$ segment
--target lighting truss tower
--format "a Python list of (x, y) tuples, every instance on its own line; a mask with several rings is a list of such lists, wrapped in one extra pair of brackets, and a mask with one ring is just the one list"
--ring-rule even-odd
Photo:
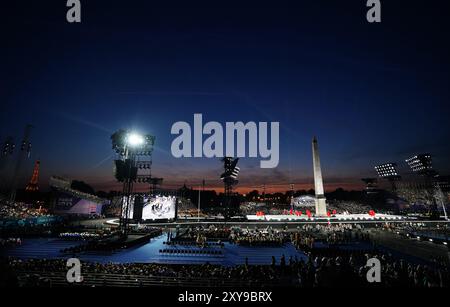
[(112, 146), (118, 157), (115, 161), (115, 175), (117, 180), (123, 183), (123, 193), (119, 227), (123, 236), (127, 236), (131, 210), (133, 205), (133, 195), (132, 197), (134, 183), (148, 183), (152, 179), (150, 174), (139, 175), (139, 172), (143, 170), (150, 172), (153, 147), (155, 141), (155, 137), (151, 135), (141, 135), (131, 131), (119, 130), (111, 136)]
[(234, 159), (230, 157), (225, 157), (221, 160), (224, 164), (224, 173), (219, 177), (223, 180), (224, 184), (224, 189), (225, 197), (228, 197), (232, 195), (233, 190), (233, 186), (237, 184), (238, 182), (237, 178), (240, 171), (240, 169), (237, 165), (239, 158)]
[(8, 137), (3, 144), (1, 156), (4, 157), (6, 157), (12, 155), (14, 151), (15, 147), (14, 141), (12, 137)]
[(164, 178), (155, 178), (151, 177), (149, 181), (151, 194), (155, 195), (158, 189), (158, 186), (162, 185), (163, 179)]

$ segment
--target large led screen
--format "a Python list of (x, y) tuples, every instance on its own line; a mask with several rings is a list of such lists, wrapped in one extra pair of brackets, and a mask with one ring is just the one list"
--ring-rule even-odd
[[(176, 217), (176, 198), (172, 196), (144, 196), (143, 199), (142, 219), (145, 220), (173, 219)], [(128, 218), (132, 219), (134, 215), (134, 210), (136, 210), (135, 203), (135, 198), (133, 195), (130, 199), (130, 207), (128, 213)], [(123, 209), (123, 211), (123, 217), (125, 214)], [(125, 204), (126, 199), (124, 199)]]

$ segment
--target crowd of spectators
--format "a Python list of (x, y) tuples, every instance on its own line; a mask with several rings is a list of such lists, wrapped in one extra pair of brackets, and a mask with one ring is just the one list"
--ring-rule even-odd
[(213, 240), (228, 241), (235, 244), (251, 246), (280, 246), (288, 242), (292, 242), (298, 247), (312, 246), (315, 241), (321, 241), (330, 244), (339, 244), (348, 243), (356, 241), (361, 242), (365, 242), (369, 241), (369, 233), (359, 224), (354, 225), (350, 224), (311, 225), (305, 224), (294, 231), (274, 229), (271, 227), (260, 229), (253, 229), (236, 227), (232, 228), (220, 226), (216, 226), (188, 228), (184, 233), (177, 235), (175, 239), (170, 239), (174, 242), (190, 241), (200, 243)]
[(370, 235), (361, 224), (337, 224), (323, 225), (319, 224), (313, 225), (306, 224), (301, 227), (298, 227), (297, 231), (291, 235), (291, 240), (296, 247), (301, 248), (312, 247), (315, 241), (319, 240), (325, 243), (333, 245), (334, 244), (344, 244), (354, 242), (370, 242)]
[[(283, 256), (278, 260), (273, 257), (272, 264), (264, 265), (249, 265), (252, 259), (247, 260), (245, 265), (231, 266), (209, 265), (211, 264), (195, 265), (147, 264), (136, 263), (120, 264), (83, 263), (83, 275), (88, 280), (90, 273), (110, 275), (122, 275), (124, 284), (130, 278), (126, 276), (159, 279), (163, 279), (169, 277), (183, 285), (189, 285), (194, 281), (211, 285), (221, 286), (221, 281), (226, 281), (228, 285), (235, 283), (237, 285), (261, 285), (307, 287), (374, 287), (378, 286), (389, 287), (449, 287), (449, 268), (436, 263), (431, 265), (415, 264), (373, 250), (367, 251), (358, 251), (344, 250), (337, 248), (328, 248), (326, 249), (310, 249), (307, 262), (292, 256), (287, 259)], [(8, 259), (9, 271), (16, 272), (16, 276), (22, 276), (22, 285), (35, 281), (40, 272), (67, 272), (65, 260), (31, 259), (26, 260)], [(367, 260), (374, 257), (381, 261), (381, 283), (370, 284), (367, 280)]]
[(374, 208), (372, 208), (372, 207), (356, 201), (351, 201), (345, 200), (347, 201), (339, 200), (327, 200), (327, 207), (330, 212), (334, 211), (334, 210), (339, 214), (362, 214), (367, 213)]
[[(225, 282), (229, 285), (246, 286), (258, 285), (277, 286), (316, 287), (450, 287), (449, 267), (442, 260), (419, 261), (392, 255), (374, 245), (366, 245), (362, 248), (342, 248), (345, 244), (365, 241), (370, 242), (369, 232), (373, 230), (359, 224), (306, 224), (295, 229), (280, 230), (269, 227), (263, 229), (235, 228), (224, 226), (192, 227), (185, 230), (177, 230), (176, 234), (168, 233), (168, 241), (177, 240), (196, 243), (227, 240), (235, 244), (258, 246), (279, 246), (291, 241), (307, 257), (293, 256), (268, 259), (267, 265), (252, 265), (252, 259), (247, 258), (244, 265), (227, 266), (204, 264), (185, 264), (99, 263), (87, 262), (83, 264), (83, 276), (89, 280), (91, 273), (104, 276), (105, 282), (104, 286), (108, 285), (108, 276), (114, 275), (125, 284), (131, 279), (160, 281), (163, 285), (167, 278), (182, 285), (200, 284), (220, 286)], [(24, 260), (9, 258), (7, 262), (8, 270), (14, 273), (20, 285), (51, 285), (48, 275), (42, 272), (55, 272), (60, 273), (67, 272), (65, 260), (59, 259), (30, 259)], [(376, 257), (381, 263), (381, 283), (368, 283), (367, 278), (368, 269), (367, 260)], [(394, 231), (404, 228), (410, 230), (423, 230), (426, 225), (392, 224), (385, 223), (382, 227)], [(154, 231), (160, 233), (160, 229), (148, 227), (144, 231)], [(447, 228), (434, 226), (437, 231), (447, 231)], [(60, 278), (64, 278), (64, 274), (51, 275)], [(328, 243), (324, 246), (315, 244), (318, 242)], [(67, 254), (79, 251), (66, 250)], [(46, 276), (44, 282), (40, 276)]]
[(231, 228), (212, 225), (208, 226), (204, 226), (192, 227), (187, 228), (185, 232), (178, 238), (189, 240), (196, 240), (199, 236), (204, 238), (208, 240), (224, 240), (228, 239), (231, 233)]
[(21, 238), (17, 237), (11, 237), (7, 238), (0, 238), (0, 247), (4, 248), (5, 247), (9, 247), (14, 246), (12, 247), (19, 246), (23, 243), (22, 242)]
[(59, 234), (59, 238), (61, 238), (67, 240), (80, 240), (97, 239), (101, 237), (103, 235), (102, 234), (94, 232), (65, 232)]
[[(241, 204), (240, 209), (242, 214), (247, 215), (253, 215), (257, 212), (263, 212), (267, 215), (278, 215), (289, 214), (290, 210), (306, 212), (306, 210), (314, 211), (314, 202), (308, 202), (306, 201), (297, 206), (297, 205), (292, 206), (289, 204), (280, 204), (274, 205), (270, 203), (264, 203), (248, 202)], [(327, 205), (328, 211), (332, 212), (334, 211), (339, 214), (364, 214), (368, 212), (373, 209), (372, 207), (356, 201), (331, 200), (327, 200)]]
[(16, 202), (12, 202), (4, 200), (0, 200), (0, 219), (24, 219), (36, 217), (47, 216), (51, 216), (47, 212), (47, 210), (43, 208), (34, 208), (30, 205), (24, 203)]
[(260, 230), (258, 229), (235, 228), (231, 233), (229, 238), (230, 242), (241, 245), (252, 246), (280, 246), (289, 241), (289, 237), (288, 232), (277, 230), (270, 228)]
[(241, 228), (237, 227), (232, 228), (225, 226), (219, 226), (211, 225), (207, 227), (193, 227), (187, 228), (185, 232), (177, 235), (175, 239), (170, 239), (174, 242), (191, 241), (201, 245), (205, 245), (207, 241), (228, 241), (235, 244), (251, 246), (281, 246), (289, 240), (289, 236), (287, 232), (273, 229), (270, 227), (262, 230), (256, 229)]
[(337, 283), (342, 283), (347, 284), (350, 280), (353, 285), (360, 283), (367, 283), (366, 277), (369, 267), (366, 266), (368, 259), (372, 258), (376, 258), (381, 261), (381, 266), (382, 286), (395, 287), (449, 287), (449, 271), (447, 266), (436, 263), (432, 265), (415, 264), (401, 259), (396, 259), (391, 255), (378, 252), (374, 250), (366, 251), (356, 251), (344, 250), (337, 248), (328, 248), (326, 249), (312, 249), (308, 252), (309, 258), (314, 264), (314, 284), (317, 286), (331, 287)]

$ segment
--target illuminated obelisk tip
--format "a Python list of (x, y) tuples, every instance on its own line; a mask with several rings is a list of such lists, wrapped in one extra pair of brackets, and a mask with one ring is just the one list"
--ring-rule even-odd
[(314, 173), (315, 195), (315, 210), (316, 216), (327, 216), (326, 199), (324, 193), (322, 174), (320, 162), (319, 152), (318, 145), (316, 137), (314, 137), (312, 142), (313, 164)]

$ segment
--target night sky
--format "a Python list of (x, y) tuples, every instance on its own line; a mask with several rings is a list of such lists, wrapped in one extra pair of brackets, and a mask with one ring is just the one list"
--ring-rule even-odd
[[(450, 48), (449, 44), (450, 6), (449, 1), (382, 1), (382, 23), (373, 25), (366, 22), (366, 0), (322, 1), (126, 1), (82, 0), (82, 24), (66, 23), (66, 0), (48, 1), (10, 1), (2, 6), (0, 85), (0, 142), (11, 136), (20, 141), (26, 123), (34, 125), (32, 133), (33, 153), (24, 170), (24, 181), (29, 178), (34, 160), (41, 159), (41, 185), (45, 187), (51, 174), (87, 181), (99, 190), (114, 188), (113, 163), (110, 135), (119, 128), (126, 128), (156, 135), (156, 147), (153, 158), (153, 175), (165, 178), (167, 188), (177, 187), (185, 183), (195, 187), (204, 177), (208, 187), (220, 187), (220, 159), (174, 159), (170, 152), (172, 123), (182, 120), (193, 123), (193, 113), (203, 113), (204, 121), (280, 121), (280, 165), (274, 169), (259, 169), (259, 159), (241, 159), (240, 191), (259, 188), (264, 182), (269, 190), (289, 190), (289, 182), (294, 182), (296, 189), (312, 187), (311, 138), (318, 137), (326, 189), (362, 187), (361, 177), (375, 176), (374, 165), (389, 161), (398, 162), (405, 173), (404, 159), (421, 152), (431, 153), (437, 170), (444, 174), (450, 174)], [(2, 184), (6, 181), (11, 158), (1, 162)]]

